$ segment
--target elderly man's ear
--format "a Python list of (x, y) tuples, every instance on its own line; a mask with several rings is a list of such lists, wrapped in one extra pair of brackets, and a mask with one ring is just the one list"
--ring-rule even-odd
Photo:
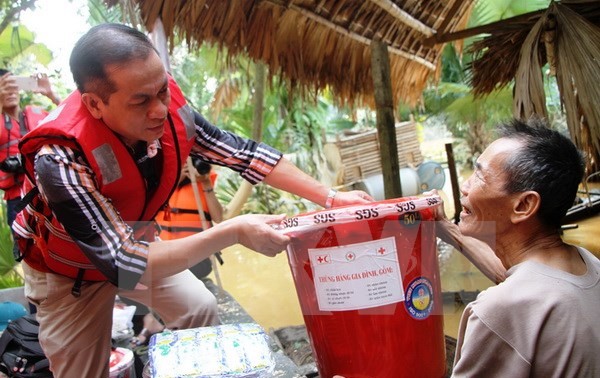
[(511, 221), (515, 224), (520, 223), (528, 220), (532, 218), (537, 212), (540, 206), (541, 202), (541, 198), (538, 192), (532, 191), (525, 191), (527, 192), (520, 193), (514, 198), (513, 209), (512, 208)]

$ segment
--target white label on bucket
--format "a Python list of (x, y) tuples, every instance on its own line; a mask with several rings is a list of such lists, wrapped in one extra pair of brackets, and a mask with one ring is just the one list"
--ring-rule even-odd
[(307, 249), (313, 272), (315, 288), (320, 311), (339, 311), (365, 309), (399, 302), (404, 300), (404, 293), (397, 251), (394, 237), (342, 246), (313, 249)]

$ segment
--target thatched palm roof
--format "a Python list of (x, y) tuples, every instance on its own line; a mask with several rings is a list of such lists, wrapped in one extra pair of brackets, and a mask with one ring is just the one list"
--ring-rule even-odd
[(556, 76), (561, 95), (561, 102), (565, 111), (570, 134), (575, 143), (585, 152), (589, 174), (600, 169), (600, 85), (600, 2), (587, 0), (564, 0), (560, 3), (552, 3), (549, 8), (485, 26), (485, 31), (490, 35), (474, 45), (474, 51), (480, 56), (472, 62), (473, 74), (472, 83), (475, 94), (483, 95), (515, 81), (514, 112), (516, 117), (526, 118), (533, 114), (546, 115), (546, 108), (542, 70), (543, 66), (550, 61), (549, 67)]
[[(146, 28), (151, 31), (157, 18), (161, 19), (172, 47), (175, 35), (185, 40), (192, 48), (206, 42), (226, 47), (229, 54), (243, 53), (268, 65), (270, 74), (282, 74), (293, 86), (318, 90), (329, 87), (340, 101), (364, 100), (372, 104), (373, 84), (371, 65), (370, 41), (374, 39), (383, 41), (389, 46), (393, 99), (413, 105), (417, 102), (430, 77), (437, 72), (440, 65), (442, 45), (422, 44), (423, 40), (438, 34), (464, 29), (474, 0), (227, 0), (125, 0), (128, 5), (137, 5)], [(109, 6), (124, 0), (107, 0)]]

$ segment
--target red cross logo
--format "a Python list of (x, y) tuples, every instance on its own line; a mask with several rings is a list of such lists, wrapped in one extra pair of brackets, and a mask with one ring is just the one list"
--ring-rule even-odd
[(329, 263), (329, 255), (319, 255), (317, 258), (318, 263), (320, 264)]
[(355, 254), (351, 252), (350, 252), (346, 254), (346, 257), (347, 261), (353, 261), (355, 258)]
[(386, 251), (386, 249), (382, 247), (380, 247), (377, 252), (381, 255), (383, 255)]

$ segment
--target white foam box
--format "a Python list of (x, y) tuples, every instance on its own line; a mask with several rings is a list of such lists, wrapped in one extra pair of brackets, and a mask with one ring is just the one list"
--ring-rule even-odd
[(274, 370), (275, 364), (273, 355), (269, 347), (266, 332), (256, 323), (241, 323), (163, 332), (152, 336), (150, 340), (148, 352), (151, 378), (212, 378), (216, 377), (249, 378), (267, 377)]

